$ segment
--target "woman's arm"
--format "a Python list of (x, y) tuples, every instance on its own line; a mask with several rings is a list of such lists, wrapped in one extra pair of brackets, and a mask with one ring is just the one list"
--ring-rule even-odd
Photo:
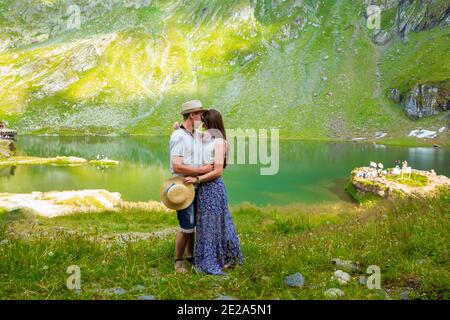
[[(198, 182), (200, 183), (210, 181), (215, 179), (221, 176), (223, 171), (226, 148), (226, 144), (225, 140), (221, 139), (216, 139), (214, 149), (215, 153), (214, 160), (214, 168), (211, 172), (198, 176)], [(188, 184), (197, 182), (197, 177), (186, 177), (184, 182)]]

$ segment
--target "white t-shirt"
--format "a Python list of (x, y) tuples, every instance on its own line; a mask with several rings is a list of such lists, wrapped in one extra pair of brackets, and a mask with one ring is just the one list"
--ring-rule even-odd
[(193, 134), (189, 132), (183, 127), (176, 130), (172, 134), (170, 140), (170, 170), (173, 176), (182, 175), (173, 172), (172, 161), (172, 157), (179, 156), (183, 158), (183, 164), (193, 167), (202, 167), (202, 147), (201, 134), (196, 129)]
[(225, 142), (226, 144), (225, 156), (226, 156), (228, 147), (228, 142), (225, 140), (221, 139), (209, 138), (207, 136), (203, 138), (202, 151), (202, 155), (203, 161), (202, 159), (203, 164), (213, 164), (215, 161), (215, 147), (217, 143), (221, 143)]

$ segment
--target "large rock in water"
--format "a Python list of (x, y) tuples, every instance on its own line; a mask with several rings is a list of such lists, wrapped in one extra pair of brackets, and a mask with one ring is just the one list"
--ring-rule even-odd
[(404, 174), (404, 180), (400, 179), (400, 175), (392, 175), (393, 169), (387, 169), (387, 175), (373, 177), (367, 176), (362, 178), (361, 173), (367, 172), (371, 172), (372, 169), (367, 167), (353, 169), (351, 179), (346, 190), (356, 201), (361, 202), (368, 196), (374, 195), (383, 198), (393, 198), (399, 196), (428, 196), (433, 194), (440, 188), (450, 188), (450, 179), (443, 175), (437, 175), (433, 170), (427, 171), (412, 169), (410, 174), (416, 176), (415, 180), (420, 178), (421, 183), (413, 183), (418, 181), (407, 179), (408, 174)]

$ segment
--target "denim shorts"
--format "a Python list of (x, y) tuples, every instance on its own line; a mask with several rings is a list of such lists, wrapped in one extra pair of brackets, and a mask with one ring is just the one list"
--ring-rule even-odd
[(196, 203), (197, 197), (197, 187), (195, 190), (195, 197), (192, 203), (186, 208), (181, 210), (177, 210), (177, 217), (179, 222), (180, 230), (181, 232), (186, 233), (193, 233), (194, 231), (196, 219), (197, 207)]

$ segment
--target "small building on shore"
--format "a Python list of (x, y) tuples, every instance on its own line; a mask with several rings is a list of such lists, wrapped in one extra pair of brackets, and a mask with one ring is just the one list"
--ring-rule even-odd
[(17, 136), (17, 131), (12, 129), (6, 128), (6, 125), (2, 122), (0, 120), (0, 139), (15, 139), (16, 134)]

